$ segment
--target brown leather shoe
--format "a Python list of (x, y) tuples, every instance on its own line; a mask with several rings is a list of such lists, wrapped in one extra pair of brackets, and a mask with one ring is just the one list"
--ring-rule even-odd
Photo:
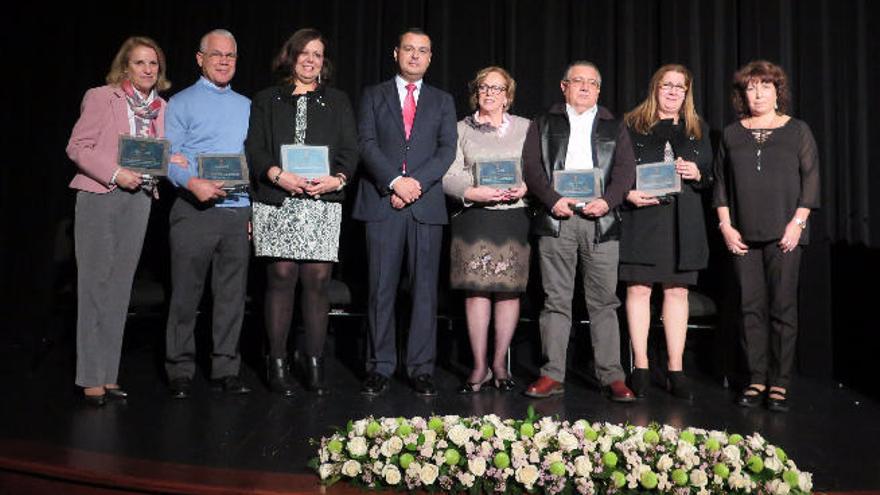
[(524, 395), (535, 398), (544, 398), (556, 395), (564, 394), (564, 383), (556, 381), (546, 376), (541, 376), (525, 390)]
[(623, 380), (618, 380), (608, 384), (607, 389), (609, 399), (615, 402), (631, 402), (635, 400), (635, 396), (632, 391), (628, 388)]

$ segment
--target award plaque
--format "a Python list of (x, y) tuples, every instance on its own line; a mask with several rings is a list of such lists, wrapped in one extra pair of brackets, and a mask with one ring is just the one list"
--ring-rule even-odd
[(236, 191), (247, 188), (249, 181), (249, 173), (246, 159), (243, 154), (203, 154), (198, 156), (198, 171), (199, 177), (205, 179), (223, 181), (225, 190)]
[(554, 171), (553, 179), (555, 191), (563, 196), (578, 199), (585, 203), (600, 197), (602, 193), (602, 171), (597, 169), (590, 169), (586, 170), (562, 170)]
[(681, 176), (677, 173), (673, 162), (656, 162), (654, 163), (641, 164), (636, 167), (636, 189), (652, 196), (660, 196), (677, 193), (681, 191)]
[(479, 161), (475, 163), (475, 178), (476, 186), (486, 186), (501, 189), (511, 189), (519, 187), (522, 185), (521, 169), (519, 159), (500, 159), (496, 160)]
[(170, 144), (168, 140), (124, 135), (119, 136), (117, 164), (120, 166), (129, 169), (144, 176), (155, 177), (167, 175), (170, 156)]
[(328, 152), (328, 146), (296, 145), (282, 145), (281, 149), (282, 167), (284, 171), (290, 172), (310, 180), (325, 176), (330, 175)]

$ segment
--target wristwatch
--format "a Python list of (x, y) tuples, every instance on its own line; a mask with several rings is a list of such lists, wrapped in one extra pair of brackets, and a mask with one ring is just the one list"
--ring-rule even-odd
[(807, 224), (806, 220), (801, 218), (796, 217), (794, 220), (795, 224), (801, 228), (802, 230), (806, 228)]

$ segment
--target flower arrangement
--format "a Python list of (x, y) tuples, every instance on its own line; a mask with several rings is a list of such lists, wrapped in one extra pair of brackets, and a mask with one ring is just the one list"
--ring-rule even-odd
[(626, 494), (643, 493), (686, 494), (749, 493), (758, 494), (810, 494), (812, 489), (812, 475), (799, 469), (781, 448), (772, 445), (757, 433), (745, 436), (695, 428), (680, 430), (670, 426), (654, 424), (644, 427), (585, 421), (560, 421), (547, 417), (538, 418), (530, 406), (528, 417), (522, 420), (502, 419), (494, 415), (478, 417), (436, 416), (429, 418), (366, 418), (349, 422), (345, 428), (320, 440), (318, 454), (310, 463), (325, 486), (344, 480), (362, 488), (481, 493), (537, 493)]

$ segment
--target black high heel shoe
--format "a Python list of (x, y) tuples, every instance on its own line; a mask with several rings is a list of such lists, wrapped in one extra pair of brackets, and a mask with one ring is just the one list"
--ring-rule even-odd
[(83, 394), (83, 399), (85, 404), (92, 407), (103, 407), (106, 403), (107, 394), (105, 393), (100, 395), (89, 395)]
[(683, 371), (668, 371), (668, 390), (674, 397), (688, 401), (693, 401), (694, 397), (690, 383)]
[(466, 395), (475, 394), (480, 392), (493, 378), (493, 374), (491, 369), (487, 369), (487, 372), (484, 378), (481, 382), (475, 383), (464, 381), (457, 391), (459, 394)]
[(107, 398), (112, 399), (123, 400), (127, 399), (129, 394), (125, 391), (119, 387), (113, 388), (109, 388), (105, 387), (105, 394)]
[(768, 391), (766, 402), (767, 409), (774, 412), (788, 412), (789, 408), (787, 396), (787, 390), (779, 389), (774, 389)]
[(762, 401), (767, 391), (767, 388), (761, 389), (752, 384), (747, 387), (741, 392), (736, 401), (737, 405), (747, 408), (753, 408), (759, 405)]

